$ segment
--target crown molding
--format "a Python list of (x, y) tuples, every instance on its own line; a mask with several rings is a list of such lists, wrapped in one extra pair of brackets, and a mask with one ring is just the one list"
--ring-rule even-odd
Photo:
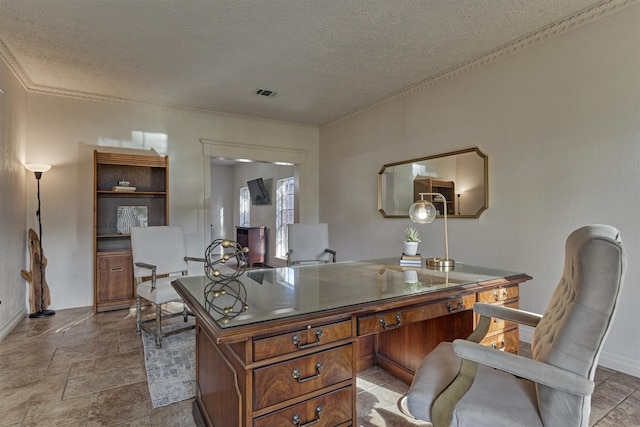
[(463, 64), (454, 67), (406, 88), (398, 93), (377, 101), (329, 123), (320, 126), (321, 129), (330, 127), (341, 122), (346, 121), (379, 108), (390, 103), (432, 87), (442, 82), (482, 66), (499, 60), (505, 57), (516, 53), (585, 24), (593, 21), (639, 1), (640, 0), (604, 0), (592, 6), (562, 20), (548, 25), (517, 39)]
[(29, 91), (29, 87), (33, 85), (33, 83), (20, 64), (11, 52), (2, 39), (0, 39), (0, 57), (14, 75), (18, 80), (25, 90)]

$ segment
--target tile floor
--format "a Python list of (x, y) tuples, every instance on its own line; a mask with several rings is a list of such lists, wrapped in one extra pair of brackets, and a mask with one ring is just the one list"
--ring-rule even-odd
[[(157, 409), (152, 408), (146, 382), (142, 344), (135, 332), (135, 320), (133, 314), (124, 310), (93, 315), (91, 307), (57, 311), (54, 316), (44, 319), (24, 319), (0, 344), (0, 426), (102, 426), (106, 425), (129, 426), (193, 426), (190, 400)], [(600, 427), (611, 426), (640, 426), (640, 379), (601, 367), (596, 374), (596, 387), (592, 401), (591, 425)], [(411, 422), (397, 411), (397, 401), (407, 390), (407, 385), (375, 367), (359, 373), (357, 381), (358, 427), (373, 426), (383, 427), (425, 425)]]

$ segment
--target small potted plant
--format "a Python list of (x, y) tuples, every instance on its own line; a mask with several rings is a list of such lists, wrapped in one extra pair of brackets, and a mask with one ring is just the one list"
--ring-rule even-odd
[(418, 247), (418, 243), (421, 241), (420, 236), (418, 230), (414, 227), (407, 227), (405, 230), (405, 238), (403, 242), (403, 253), (406, 255), (416, 255)]

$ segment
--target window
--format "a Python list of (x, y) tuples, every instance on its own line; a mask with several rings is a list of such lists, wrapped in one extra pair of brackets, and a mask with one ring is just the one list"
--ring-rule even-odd
[(277, 180), (276, 203), (276, 256), (285, 258), (288, 248), (288, 231), (287, 224), (294, 223), (294, 177)]
[(247, 227), (250, 226), (250, 210), (251, 202), (250, 195), (248, 187), (241, 187), (239, 193), (239, 226)]

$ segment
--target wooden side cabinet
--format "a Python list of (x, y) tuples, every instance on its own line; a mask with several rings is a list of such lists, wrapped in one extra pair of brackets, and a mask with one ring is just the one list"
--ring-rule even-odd
[(266, 227), (262, 226), (258, 227), (246, 227), (236, 226), (237, 231), (236, 234), (236, 241), (240, 246), (249, 248), (248, 260), (247, 260), (250, 266), (257, 264), (264, 265), (265, 261), (266, 247)]
[[(168, 157), (100, 152), (96, 150), (94, 154), (94, 189), (93, 193), (94, 223), (94, 312), (133, 307), (135, 303), (135, 287), (133, 272), (129, 227), (133, 225), (144, 226), (168, 225)], [(121, 181), (128, 181), (129, 187), (118, 186)]]

